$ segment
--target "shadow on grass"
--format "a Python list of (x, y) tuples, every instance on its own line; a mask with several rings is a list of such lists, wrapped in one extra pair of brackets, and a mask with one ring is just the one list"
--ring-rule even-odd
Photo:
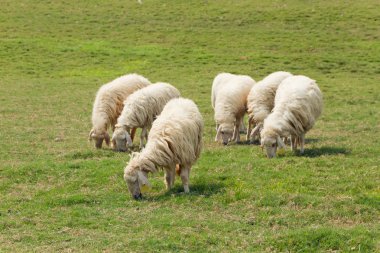
[(74, 159), (88, 159), (106, 157), (113, 157), (117, 155), (118, 154), (124, 154), (128, 156), (132, 154), (132, 152), (140, 152), (141, 150), (138, 145), (134, 145), (133, 147), (128, 149), (129, 150), (125, 152), (121, 151), (116, 151), (111, 148), (106, 146), (100, 149), (91, 148), (91, 149), (84, 151), (82, 151), (72, 152), (64, 155), (65, 158)]
[(184, 192), (183, 186), (181, 185), (177, 185), (169, 191), (168, 191), (161, 195), (153, 197), (148, 197), (144, 199), (147, 201), (162, 201), (171, 199), (172, 197), (187, 196), (191, 197), (192, 196), (199, 196), (206, 197), (206, 198), (211, 196), (225, 191), (224, 187), (226, 186), (222, 183), (216, 182), (209, 183), (203, 182), (197, 182), (199, 183), (190, 184), (190, 193), (186, 194)]
[(302, 154), (297, 153), (298, 156), (302, 156), (309, 157), (314, 158), (312, 157), (317, 157), (329, 155), (337, 155), (341, 154), (346, 155), (350, 154), (350, 150), (340, 147), (320, 147), (322, 148), (318, 148), (308, 149), (306, 147), (304, 154), (300, 155)]
[[(248, 145), (256, 146), (260, 146), (260, 144), (261, 144), (259, 140), (255, 140), (252, 142), (245, 140), (247, 141), (242, 141), (238, 143), (234, 143), (231, 145), (239, 145), (246, 146), (244, 145), (250, 146)], [(311, 143), (315, 143), (319, 142), (319, 139), (313, 138), (309, 138), (311, 139), (305, 139), (305, 144)], [(286, 142), (287, 145), (290, 145), (290, 140), (289, 138)]]
[(64, 155), (65, 158), (72, 159), (72, 160), (81, 159), (85, 160), (88, 159), (106, 157), (112, 157), (116, 155), (116, 152), (111, 149), (100, 149), (98, 150), (94, 149), (92, 150), (82, 151), (72, 152)]
[(312, 143), (316, 143), (320, 141), (320, 140), (316, 138), (312, 138), (308, 139), (309, 138), (305, 139), (305, 144)]
[(228, 143), (227, 147), (228, 146), (255, 146), (260, 145), (260, 142), (257, 140), (255, 140), (252, 144), (250, 141), (244, 140), (242, 140), (238, 142), (232, 142)]

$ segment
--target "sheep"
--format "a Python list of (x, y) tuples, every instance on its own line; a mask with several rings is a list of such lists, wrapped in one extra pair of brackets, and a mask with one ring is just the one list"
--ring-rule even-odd
[(216, 124), (216, 129), (217, 133), (215, 139), (216, 142), (222, 140), (223, 144), (226, 145), (231, 141), (240, 142), (240, 136), (239, 132), (246, 110), (246, 105), (248, 93), (255, 82), (251, 77), (244, 75), (235, 75), (228, 73), (221, 73), (216, 76), (213, 82), (212, 87), (211, 101), (215, 112), (214, 117)]
[(204, 124), (203, 119), (195, 103), (191, 100), (183, 98), (174, 98), (167, 103), (162, 112), (153, 123), (146, 146), (140, 153), (133, 155), (130, 161), (124, 170), (124, 179), (133, 198), (140, 199), (144, 190), (150, 186), (147, 176), (148, 173), (156, 172), (158, 168), (163, 168), (165, 172), (165, 178), (166, 188), (169, 190), (174, 184), (176, 169), (181, 178), (185, 193), (189, 193), (189, 175), (192, 165), (196, 162), (200, 155), (202, 147), (202, 137)]
[(122, 112), (117, 120), (117, 124), (115, 126), (115, 130), (111, 139), (114, 149), (118, 151), (127, 151), (127, 143), (130, 147), (132, 144), (132, 140), (129, 134), (130, 130), (136, 128), (142, 128), (140, 139), (140, 149), (142, 149), (144, 144), (144, 138), (147, 142), (148, 131), (151, 127), (153, 121), (159, 113), (160, 114), (166, 103), (173, 98), (177, 98), (180, 96), (180, 92), (176, 88), (169, 84), (160, 82), (148, 86), (135, 92), (124, 101), (124, 107)]
[(260, 135), (262, 128), (264, 120), (271, 112), (274, 106), (274, 102), (276, 91), (281, 82), (286, 78), (292, 76), (292, 74), (288, 72), (278, 71), (280, 72), (275, 72), (269, 75), (259, 82), (252, 87), (247, 98), (248, 116), (248, 121), (247, 140), (250, 140), (252, 144), (255, 138), (255, 137)]
[(95, 148), (101, 148), (104, 139), (107, 145), (109, 145), (110, 139), (107, 131), (110, 126), (114, 130), (115, 123), (123, 108), (123, 101), (131, 94), (137, 90), (147, 86), (151, 84), (149, 80), (137, 74), (128, 74), (120, 77), (100, 87), (96, 95), (93, 107), (92, 116), (92, 128), (89, 134), (89, 140), (95, 140)]
[(285, 145), (281, 139), (281, 137), (291, 136), (291, 146), (293, 151), (295, 151), (297, 147), (297, 141), (300, 145), (300, 153), (304, 154), (304, 147), (305, 135), (313, 126), (315, 122), (322, 112), (323, 102), (322, 94), (315, 80), (313, 80), (305, 76), (299, 75), (286, 78), (279, 86), (275, 98), (275, 105), (272, 112), (264, 121), (263, 129), (261, 133), (261, 145), (266, 148), (266, 153), (269, 158), (275, 157), (277, 148), (277, 146), (284, 149)]

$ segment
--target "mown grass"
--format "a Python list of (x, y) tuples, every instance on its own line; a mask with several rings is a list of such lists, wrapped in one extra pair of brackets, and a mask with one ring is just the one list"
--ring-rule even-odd
[[(54, 251), (209, 252), (350, 252), (380, 252), (380, 189), (379, 156), (380, 58), (379, 1), (211, 1), (143, 1), (142, 6), (134, 1), (16, 1), (2, 0), (0, 23), (0, 251), (49, 252)], [(178, 87), (183, 95), (196, 101), (205, 119), (204, 152), (192, 171), (190, 182), (191, 194), (184, 195), (178, 178), (175, 189), (165, 192), (161, 174), (152, 176), (153, 190), (140, 202), (132, 201), (122, 179), (123, 169), (130, 156), (113, 152), (107, 149), (96, 150), (87, 142), (93, 98), (100, 85), (128, 72), (138, 72), (153, 81), (166, 81)], [(213, 114), (209, 99), (212, 80), (217, 73), (224, 71), (247, 74), (258, 80), (277, 69), (307, 75), (317, 80), (324, 94), (324, 112), (312, 131), (308, 132), (305, 156), (288, 152), (276, 159), (268, 160), (258, 146), (234, 145), (223, 147), (213, 142), (214, 131)]]

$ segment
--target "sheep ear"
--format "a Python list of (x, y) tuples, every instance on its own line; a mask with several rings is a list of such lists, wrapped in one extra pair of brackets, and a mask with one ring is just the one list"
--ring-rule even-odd
[(142, 171), (138, 170), (137, 172), (139, 185), (141, 193), (147, 192), (148, 191), (152, 188), (151, 185), (146, 176)]
[(220, 134), (221, 135), (220, 131), (221, 133), (221, 128), (220, 124), (217, 130), (217, 133), (215, 138), (215, 142), (216, 142), (221, 138)]
[(277, 138), (277, 143), (280, 149), (281, 148), (285, 148), (286, 147), (284, 143), (281, 139), (279, 135)]
[(108, 133), (105, 133), (105, 141), (108, 147), (110, 144), (110, 137)]
[(131, 138), (129, 134), (127, 133), (126, 132), (125, 136), (127, 143), (128, 146), (131, 147), (133, 146), (133, 143)]
[(94, 129), (91, 129), (90, 134), (89, 132), (88, 140), (90, 141), (93, 139), (91, 138), (93, 133), (94, 133)]

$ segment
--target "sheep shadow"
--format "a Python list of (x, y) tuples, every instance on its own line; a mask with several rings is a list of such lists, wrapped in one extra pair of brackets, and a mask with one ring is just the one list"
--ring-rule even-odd
[(162, 201), (169, 200), (174, 197), (187, 196), (191, 197), (192, 196), (199, 196), (207, 198), (212, 196), (213, 195), (224, 192), (225, 190), (225, 185), (221, 183), (215, 182), (210, 183), (202, 182), (195, 182), (197, 183), (190, 184), (190, 193), (187, 194), (185, 193), (182, 185), (178, 184), (175, 186), (170, 190), (158, 196), (145, 198), (148, 201)]
[(255, 146), (260, 145), (260, 141), (256, 140), (253, 142), (252, 142), (248, 140), (242, 140), (238, 142), (232, 142), (228, 143), (227, 147), (228, 146), (251, 146), (249, 145)]
[(230, 143), (226, 146), (246, 146), (253, 145), (248, 141), (242, 141), (238, 142)]
[(319, 139), (315, 138), (306, 138), (305, 140), (305, 144), (312, 143), (316, 143), (320, 141)]
[(301, 154), (297, 153), (297, 156), (303, 156), (313, 158), (322, 156), (337, 155), (347, 155), (351, 153), (351, 151), (345, 148), (339, 147), (325, 147), (327, 146), (324, 147), (308, 149), (306, 148), (304, 152), (304, 154)]
[[(229, 144), (231, 146), (235, 145), (244, 146), (259, 146), (261, 145), (260, 140), (257, 139), (252, 142), (249, 140), (239, 141), (241, 142)], [(309, 139), (305, 139), (305, 144), (314, 143), (316, 143), (320, 141), (319, 139), (315, 138), (307, 138)], [(288, 145), (290, 145), (290, 139), (287, 139), (289, 140), (285, 143)]]

